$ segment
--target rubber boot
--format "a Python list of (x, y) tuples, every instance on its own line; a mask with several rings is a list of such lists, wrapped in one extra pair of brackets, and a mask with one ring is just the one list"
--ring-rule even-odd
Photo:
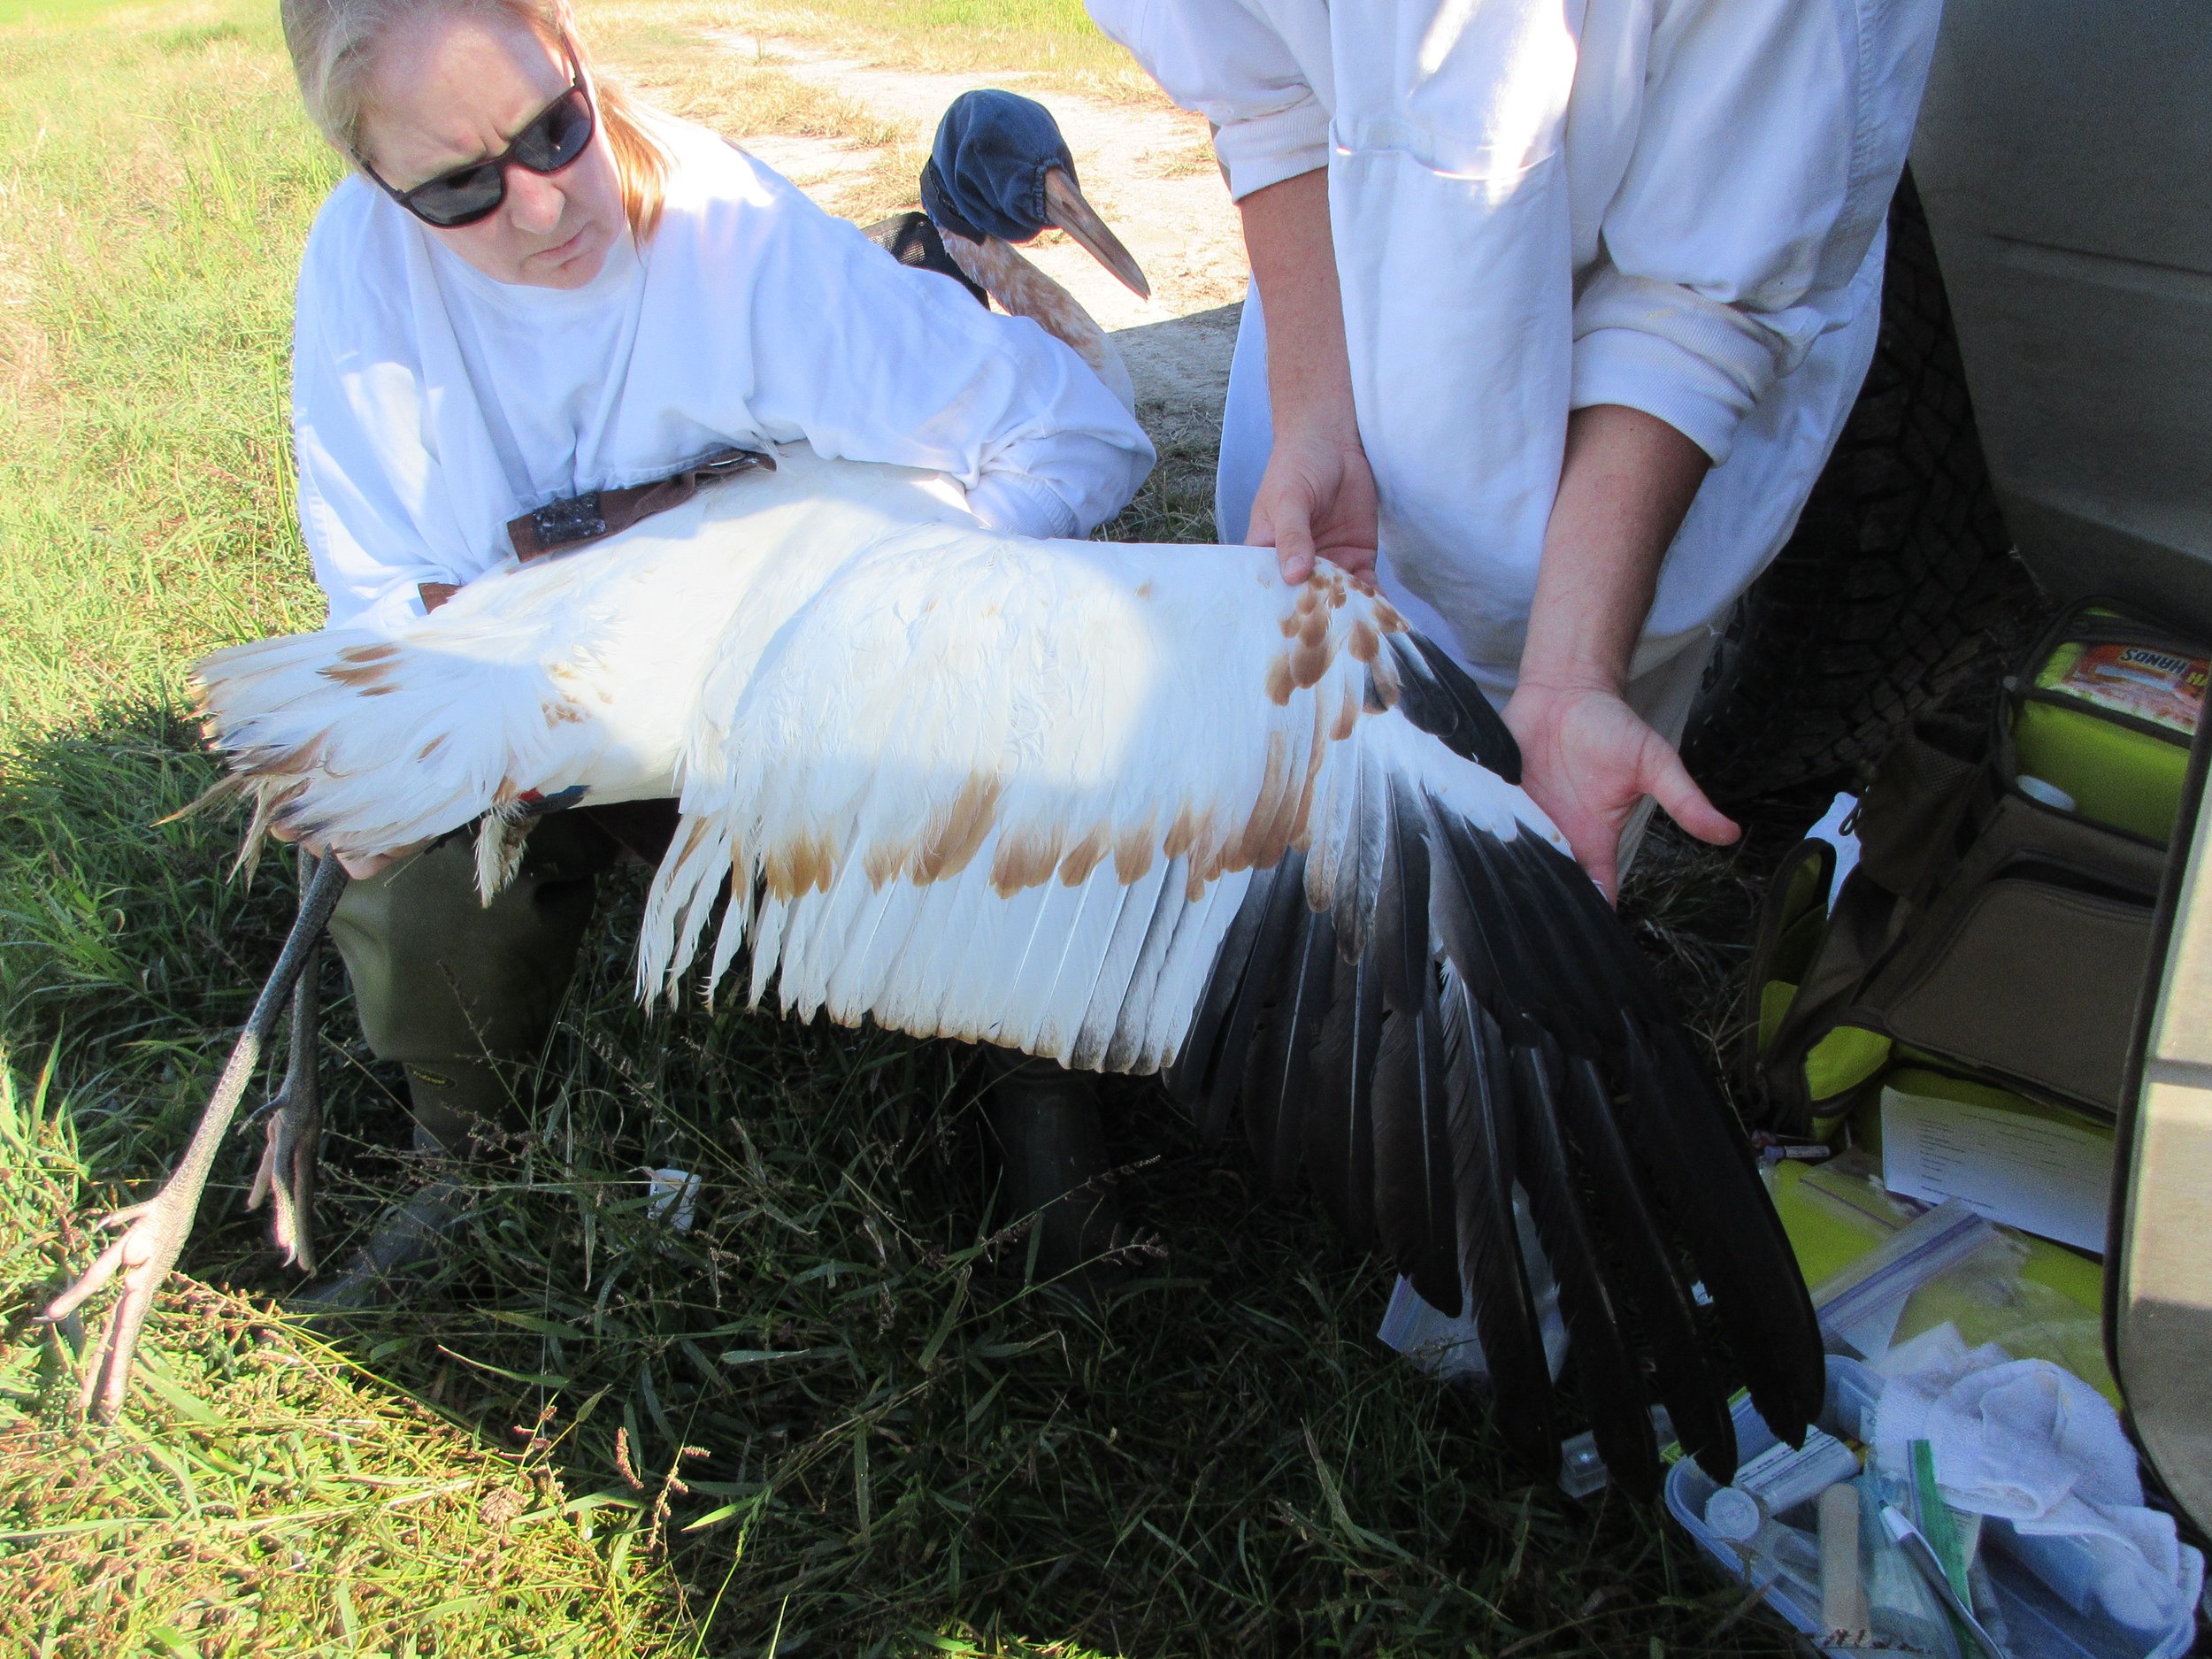
[(1088, 1302), (1121, 1278), (1125, 1271), (1114, 1254), (1127, 1242), (1098, 1110), (1095, 1079), (1047, 1060), (1032, 1059), (1004, 1049), (985, 1052), (987, 1081), (983, 1099), (990, 1148), (997, 1162), (1002, 1211), (1011, 1219), (1034, 1216), (1033, 1277), (1040, 1282), (1057, 1283)]
[(419, 1284), (466, 1210), (466, 1187), (440, 1175), (437, 1165), (500, 1164), (511, 1158), (526, 1120), (527, 1057), (539, 1054), (567, 984), (591, 910), (595, 877), (617, 855), (617, 842), (585, 814), (563, 814), (534, 828), (520, 873), (488, 907), (478, 900), (472, 841), (458, 834), (378, 876), (349, 886), (330, 926), (350, 979), (365, 1035), (378, 1058), (403, 1064), (409, 1083), (416, 1151), (430, 1166), (428, 1183), (386, 1210), (345, 1269), (302, 1290), (292, 1303), (304, 1312), (335, 1312), (388, 1305)]
[[(309, 1316), (363, 1311), (389, 1307), (419, 1286), (427, 1269), (441, 1256), (452, 1233), (470, 1212), (465, 1188), (434, 1177), (405, 1199), (389, 1205), (342, 1271), (309, 1284), (289, 1299), (288, 1307)], [(414, 1137), (416, 1153), (428, 1159), (442, 1159), (449, 1151), (419, 1124)]]
[(405, 1065), (417, 1155), (426, 1158), (497, 1164), (510, 1160), (526, 1125), (520, 1097), (527, 1084), (510, 1078), (522, 1067), (502, 1068), (483, 1061), (450, 1059), (434, 1065), (411, 1061)]

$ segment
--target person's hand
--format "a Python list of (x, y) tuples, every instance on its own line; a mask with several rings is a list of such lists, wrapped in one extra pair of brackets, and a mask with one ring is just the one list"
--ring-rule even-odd
[[(339, 863), (351, 879), (361, 880), (372, 878), (429, 844), (426, 840), (388, 853), (376, 855), (339, 856)], [(271, 838), (281, 843), (296, 845), (305, 853), (318, 859), (330, 856), (326, 846), (319, 842), (302, 841), (280, 826), (272, 825), (267, 833)]]
[(1275, 548), (1285, 581), (1294, 586), (1310, 576), (1316, 557), (1325, 557), (1350, 572), (1371, 576), (1377, 557), (1378, 506), (1376, 488), (1368, 462), (1356, 439), (1293, 438), (1276, 441), (1256, 493), (1247, 534), (1248, 544)]
[(1601, 685), (1551, 685), (1522, 681), (1502, 714), (1523, 752), (1523, 787), (1565, 835), (1576, 859), (1612, 902), (1617, 897), (1617, 862), (1622, 830), (1642, 796), (1649, 794), (1680, 827), (1703, 841), (1725, 845), (1739, 839), (1740, 829), (1714, 807), (1689, 774), (1676, 749), (1640, 718), (1617, 692)]

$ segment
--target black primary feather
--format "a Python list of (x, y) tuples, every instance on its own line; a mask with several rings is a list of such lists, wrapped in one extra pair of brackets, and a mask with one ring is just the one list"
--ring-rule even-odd
[(1640, 1371), (1604, 1277), (1560, 1128), (1562, 1079), (1559, 1056), (1546, 1033), (1525, 1018), (1511, 1034), (1518, 1174), (1538, 1233), (1559, 1286), (1562, 1310), (1571, 1335), (1570, 1353), (1601, 1458), (1621, 1489), (1642, 1500), (1656, 1494), (1660, 1476), (1655, 1441)]
[(1660, 1215), (1690, 1243), (1692, 1259), (1717, 1303), (1754, 1401), (1776, 1432), (1795, 1443), (1820, 1409), (1826, 1385), (1821, 1340), (1800, 1268), (1763, 1185), (1743, 1128), (1709, 1083), (1633, 941), (1583, 872), (1563, 855), (1532, 835), (1522, 845), (1495, 849), (1514, 913), (1547, 932), (1550, 951), (1588, 965), (1579, 987), (1584, 1040), (1609, 1054), (1609, 1071), (1629, 1095), (1627, 1110), (1614, 1116), (1653, 1181), (1646, 1183)]
[(1548, 1479), (1556, 1473), (1557, 1432), (1550, 1370), (1521, 1248), (1513, 1196), (1516, 1156), (1512, 1079), (1502, 1035), (1490, 1014), (1477, 1003), (1455, 972), (1446, 970), (1440, 992), (1444, 1019), (1460, 1271), (1489, 1372), (1496, 1412), (1517, 1460), (1532, 1479)]
[(1459, 756), (1472, 760), (1510, 784), (1521, 782), (1521, 757), (1517, 741), (1488, 697), (1449, 654), (1417, 632), (1387, 635), (1400, 681), (1399, 711), (1420, 730), (1437, 737)]
[(1707, 1084), (1679, 1028), (1622, 1017), (1628, 1046), (1629, 1109), (1618, 1118), (1636, 1152), (1658, 1176), (1661, 1190), (1680, 1197), (1669, 1214), (1689, 1244), (1692, 1262), (1715, 1302), (1755, 1407), (1777, 1435), (1795, 1446), (1818, 1415), (1825, 1395), (1825, 1365), (1819, 1325), (1786, 1235), (1765, 1191), (1750, 1147), (1733, 1115)]
[(1270, 1012), (1264, 1028), (1256, 1030), (1247, 1093), (1246, 1121), (1250, 1147), (1273, 1192), (1286, 1197), (1292, 1190), (1303, 1144), (1302, 1125), (1307, 1102), (1315, 1087), (1311, 1049), (1319, 1034), (1333, 979), (1336, 959), (1335, 933), (1329, 914), (1302, 904), (1279, 1001)]
[(1511, 874), (1507, 849), (1494, 833), (1471, 825), (1448, 824), (1448, 845), (1460, 869), (1465, 891), (1480, 920), (1507, 997), (1517, 1010), (1540, 1011), (1548, 1029), (1564, 1025), (1582, 1001), (1572, 975), (1564, 971), (1576, 965), (1544, 948), (1546, 929), (1525, 915)]
[(1437, 830), (1437, 843), (1432, 848), (1430, 907), (1432, 930), (1443, 957), (1451, 964), (1470, 995), (1485, 1007), (1498, 1008), (1511, 1003), (1490, 938), (1499, 924), (1485, 918), (1485, 910), (1494, 907), (1487, 895), (1478, 895), (1470, 887), (1468, 878), (1452, 848), (1454, 837), (1471, 833), (1432, 800), (1429, 815)]
[(1596, 886), (1573, 860), (1538, 835), (1527, 834), (1503, 851), (1524, 902), (1538, 905), (1548, 921), (1556, 949), (1592, 969), (1582, 983), (1586, 1009), (1597, 1014), (1601, 1037), (1617, 1009), (1628, 1008), (1651, 1018), (1673, 1018), (1667, 997), (1637, 948), (1634, 940)]
[(1441, 1309), (1457, 1309), (1462, 1296), (1441, 1018), (1432, 972), (1423, 1006), (1412, 1012), (1387, 1015), (1378, 1052), (1371, 1108), (1375, 1141), (1376, 1216), (1378, 1231), (1391, 1261), (1425, 1301)]
[(1384, 801), (1385, 833), (1382, 875), (1371, 951), (1382, 971), (1386, 1005), (1396, 1013), (1412, 1015), (1421, 1008), (1431, 961), (1429, 914), (1430, 864), (1427, 835), (1432, 826), (1425, 798), (1394, 779), (1389, 781)]
[(1646, 1190), (1672, 1200), (1657, 1207), (1691, 1247), (1692, 1259), (1717, 1303), (1755, 1402), (1778, 1434), (1795, 1443), (1821, 1409), (1825, 1375), (1818, 1331), (1795, 1257), (1759, 1179), (1747, 1135), (1706, 1080), (1632, 939), (1578, 865), (1531, 834), (1523, 844), (1476, 846), (1494, 874), (1512, 937), (1522, 955), (1583, 964), (1576, 981), (1555, 981), (1540, 1000), (1563, 1014), (1576, 1048), (1605, 1055), (1614, 1083), (1625, 1086), (1630, 1105), (1616, 1118), (1652, 1179)]
[(1304, 1165), (1317, 1194), (1355, 1248), (1371, 1248), (1376, 1239), (1371, 1100), (1374, 1058), (1380, 1038), (1384, 1010), (1379, 974), (1368, 961), (1347, 961), (1340, 948), (1328, 1011), (1312, 1053), (1313, 1087), (1304, 1116)]
[[(1241, 1101), (1255, 1157), (1279, 1189), (1302, 1167), (1354, 1248), (1382, 1246), (1426, 1300), (1448, 1308), (1467, 1294), (1500, 1390), (1501, 1421), (1547, 1473), (1556, 1448), (1555, 1401), (1513, 1202), (1518, 1182), (1560, 1286), (1581, 1394), (1604, 1457), (1625, 1491), (1649, 1493), (1658, 1474), (1648, 1403), (1656, 1383), (1688, 1448), (1709, 1471), (1733, 1467), (1732, 1428), (1673, 1256), (1670, 1225), (1691, 1248), (1769, 1423), (1793, 1439), (1819, 1405), (1821, 1352), (1801, 1282), (1739, 1129), (1704, 1082), (1634, 944), (1583, 872), (1531, 829), (1507, 839), (1466, 820), (1369, 755), (1356, 755), (1349, 824), (1321, 911), (1311, 910), (1297, 863), (1253, 880), (1227, 930), (1180, 1052), (1172, 1083), (1212, 1134)], [(1455, 700), (1479, 694), (1411, 641), (1396, 649), (1403, 709), (1455, 748), (1477, 728)]]
[(1269, 872), (1255, 872), (1248, 905), (1258, 900), (1263, 903), (1262, 918), (1236, 996), (1223, 1026), (1204, 1089), (1204, 1108), (1199, 1125), (1208, 1143), (1217, 1142), (1225, 1132), (1243, 1086), (1255, 1026), (1263, 1007), (1275, 1000), (1288, 966), (1288, 949), (1298, 913), (1305, 910), (1305, 855), (1293, 850)]
[(1548, 1025), (1571, 1047), (1584, 1051), (1610, 1041), (1612, 1022), (1626, 995), (1625, 978), (1649, 979), (1633, 941), (1594, 884), (1571, 858), (1531, 832), (1508, 842), (1494, 841), (1486, 849), (1503, 905), (1531, 956), (1567, 972), (1555, 972), (1547, 988)]
[(1600, 1244), (1652, 1362), (1655, 1382), (1682, 1446), (1709, 1478), (1722, 1485), (1732, 1479), (1737, 1463), (1737, 1445), (1726, 1392), (1709, 1364), (1694, 1319), (1692, 1299), (1677, 1270), (1673, 1249), (1642, 1192), (1642, 1183), (1615, 1120), (1609, 1089), (1592, 1059), (1571, 1056), (1564, 1062), (1567, 1125), (1595, 1199), (1590, 1213)]
[(1251, 882), (1216, 954), (1215, 961), (1174, 1063), (1164, 1080), (1170, 1093), (1195, 1115), (1211, 1078), (1222, 1030), (1233, 1009), (1264, 920), (1271, 887), (1263, 872)]

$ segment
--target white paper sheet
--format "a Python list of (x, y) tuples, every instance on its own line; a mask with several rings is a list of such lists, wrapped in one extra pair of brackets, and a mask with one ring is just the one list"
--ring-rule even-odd
[(2103, 1251), (2113, 1154), (2111, 1139), (2069, 1124), (2005, 1110), (1921, 1096), (1886, 1087), (1881, 1100), (1884, 1183), (1893, 1193), (1933, 1203), (1955, 1197), (1993, 1220), (2092, 1252)]

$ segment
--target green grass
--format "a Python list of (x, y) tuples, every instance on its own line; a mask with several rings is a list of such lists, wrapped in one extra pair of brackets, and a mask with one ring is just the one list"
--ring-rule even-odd
[(140, 3), (140, 0), (0, 0), (0, 28), (20, 25), (48, 27), (80, 24), (94, 17)]
[(933, 71), (1016, 70), (1040, 84), (1124, 101), (1165, 102), (1156, 84), (1091, 22), (1079, 0), (738, 0), (733, 15), (757, 35), (791, 37), (906, 67)]
[[(133, 1411), (113, 1430), (87, 1431), (65, 1407), (67, 1359), (58, 1339), (19, 1338), (0, 1351), (0, 1642), (10, 1654), (412, 1652), (486, 1655), (672, 1652), (677, 1617), (661, 1567), (636, 1550), (595, 1542), (592, 1509), (571, 1502), (548, 1470), (549, 1442), (509, 1456), (480, 1445), (437, 1412), (365, 1376), (350, 1357), (280, 1333), (245, 1299), (181, 1282), (168, 1299), (163, 1339), (148, 1351)], [(50, 1092), (50, 1073), (26, 1089), (13, 1068), (0, 1072), (0, 1155), (8, 1171), (0, 1253), (11, 1285), (43, 1278), (76, 1241), (56, 1231), (86, 1196), (73, 1102)]]
[(186, 664), (211, 642), (313, 623), (319, 611), (290, 514), (286, 401), (293, 263), (315, 204), (338, 174), (301, 119), (270, 19), (183, 8), (115, 14), (94, 26), (0, 31), (0, 728), (40, 729), (104, 703), (174, 696)]
[[(319, 612), (290, 518), (283, 400), (288, 294), (301, 236), (334, 171), (296, 114), (268, 9), (215, 0), (0, 31), (0, 1647), (12, 1653), (1477, 1655), (1782, 1653), (1788, 1650), (1647, 1513), (1510, 1483), (1481, 1405), (1434, 1387), (1372, 1341), (1387, 1276), (1344, 1251), (1311, 1206), (1263, 1202), (1240, 1155), (1206, 1149), (1152, 1089), (1117, 1087), (1112, 1132), (1128, 1206), (1158, 1251), (1099, 1314), (1022, 1287), (1023, 1236), (996, 1231), (956, 1051), (695, 1009), (648, 1021), (627, 996), (640, 872), (611, 879), (516, 1164), (472, 1173), (477, 1206), (443, 1281), (404, 1311), (314, 1340), (267, 1312), (290, 1283), (242, 1204), (251, 1148), (242, 1139), (219, 1164), (198, 1233), (150, 1331), (146, 1379), (114, 1432), (74, 1424), (67, 1354), (30, 1316), (92, 1249), (88, 1217), (150, 1189), (175, 1154), (288, 918), (287, 883), (273, 864), (250, 887), (225, 875), (234, 825), (164, 820), (213, 777), (180, 718), (183, 665), (220, 641), (312, 623)], [(413, 1179), (391, 1076), (365, 1056), (334, 970), (321, 1041), (333, 1122), (318, 1223), (329, 1252)], [(1729, 1005), (1735, 957), (1703, 937), (1738, 937), (1749, 887), (1666, 842), (1640, 887), (1640, 926), (1717, 1020)], [(1167, 434), (1174, 460), (1123, 528), (1203, 538), (1204, 435)], [(637, 1166), (678, 1164), (706, 1178), (696, 1227), (678, 1234), (647, 1215)], [(683, 13), (634, 9), (602, 33), (648, 77)], [(1020, 12), (1021, 27), (1071, 31), (1071, 7)], [(961, 19), (953, 10), (891, 6), (870, 17)]]

